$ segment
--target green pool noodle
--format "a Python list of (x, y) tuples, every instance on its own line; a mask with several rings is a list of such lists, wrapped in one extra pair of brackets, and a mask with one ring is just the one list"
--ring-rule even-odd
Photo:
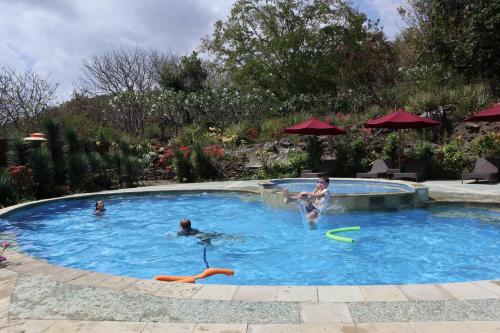
[(326, 232), (326, 236), (330, 239), (342, 242), (350, 243), (354, 243), (354, 240), (350, 238), (336, 235), (335, 234), (339, 232), (352, 231), (358, 231), (361, 229), (358, 225), (353, 227), (346, 227), (342, 228), (332, 229)]

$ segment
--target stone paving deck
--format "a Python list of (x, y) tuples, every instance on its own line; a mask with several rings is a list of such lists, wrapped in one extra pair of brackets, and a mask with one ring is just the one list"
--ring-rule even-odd
[[(309, 286), (305, 287), (271, 286), (227, 286), (168, 283), (108, 275), (55, 266), (20, 253), (8, 251), (9, 264), (0, 270), (0, 332), (234, 332), (287, 332), (342, 332), (346, 333), (387, 332), (493, 332), (500, 333), (500, 281), (482, 281), (428, 285), (376, 286)], [(230, 190), (258, 192), (258, 183), (254, 181), (242, 181), (158, 186), (105, 193), (201, 190)], [(426, 183), (437, 200), (454, 200), (453, 193), (463, 191), (462, 201), (472, 201), (480, 190), (481, 202), (494, 202), (497, 189), (488, 187), (468, 188), (473, 185)]]

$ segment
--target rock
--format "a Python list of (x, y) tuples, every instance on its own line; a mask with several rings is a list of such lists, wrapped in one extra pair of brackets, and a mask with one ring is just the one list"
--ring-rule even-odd
[(294, 146), (294, 144), (291, 140), (287, 138), (284, 138), (279, 141), (279, 146), (285, 148), (289, 148)]
[(268, 152), (276, 152), (277, 150), (277, 146), (276, 142), (266, 142), (263, 147), (264, 150)]
[(474, 133), (479, 132), (479, 131), (481, 127), (479, 124), (473, 123), (466, 123), (465, 127), (469, 132), (473, 132)]

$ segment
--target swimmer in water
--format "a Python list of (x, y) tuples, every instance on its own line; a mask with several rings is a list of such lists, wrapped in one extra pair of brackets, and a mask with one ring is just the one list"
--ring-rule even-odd
[(100, 200), (95, 203), (95, 210), (94, 214), (100, 216), (98, 215), (103, 215), (106, 210), (104, 204), (104, 202)]
[(311, 192), (300, 192), (299, 195), (293, 196), (289, 196), (288, 189), (285, 189), (283, 193), (284, 195), (284, 202), (287, 203), (291, 201), (300, 201), (304, 203), (306, 212), (307, 213), (306, 218), (309, 223), (315, 223), (319, 218), (321, 213), (327, 206), (330, 194), (329, 193), (328, 188), (330, 180), (327, 176), (323, 176), (316, 181), (316, 185), (315, 189)]

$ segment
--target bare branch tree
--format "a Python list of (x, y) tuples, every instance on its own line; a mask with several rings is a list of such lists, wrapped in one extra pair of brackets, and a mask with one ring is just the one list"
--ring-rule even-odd
[(19, 74), (11, 69), (5, 68), (0, 71), (0, 126), (3, 127), (10, 125), (18, 130), (28, 127), (32, 127), (36, 116), (50, 106), (54, 99), (57, 85), (53, 85), (46, 79), (42, 78), (33, 72), (29, 71)]
[(123, 92), (141, 92), (158, 88), (160, 70), (166, 64), (173, 61), (177, 58), (173, 54), (167, 55), (157, 50), (145, 50), (137, 48), (132, 50), (121, 49), (94, 56), (84, 62), (83, 67), (83, 75), (80, 79), (81, 89), (94, 95), (100, 95), (105, 94), (114, 95)]

